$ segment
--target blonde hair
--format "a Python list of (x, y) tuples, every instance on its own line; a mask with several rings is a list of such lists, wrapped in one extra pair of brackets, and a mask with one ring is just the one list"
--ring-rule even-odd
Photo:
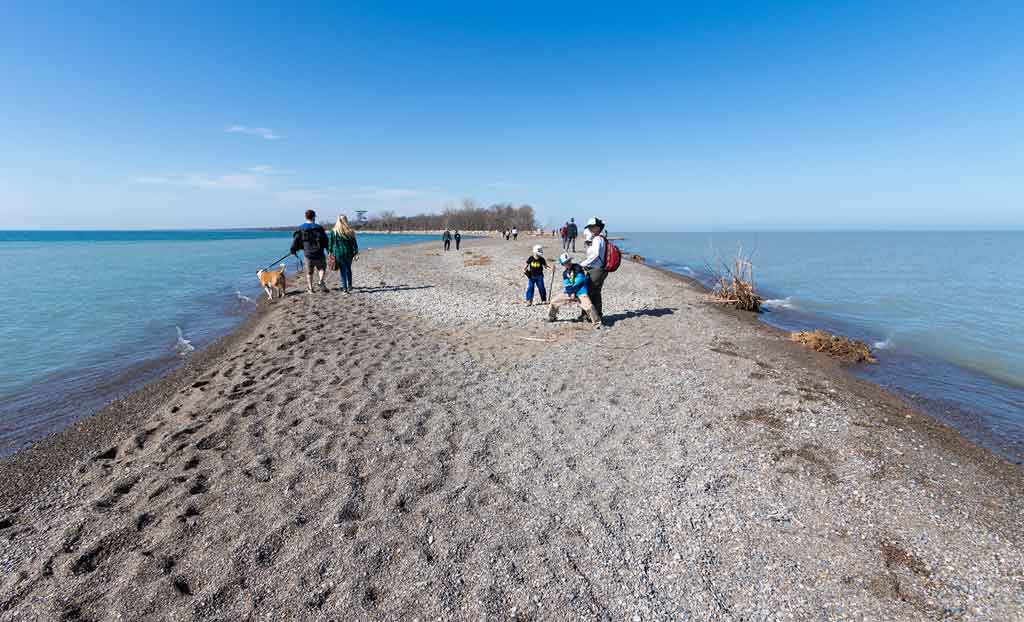
[(355, 233), (348, 221), (347, 217), (344, 215), (339, 215), (335, 224), (332, 229), (333, 232), (344, 237), (354, 237)]

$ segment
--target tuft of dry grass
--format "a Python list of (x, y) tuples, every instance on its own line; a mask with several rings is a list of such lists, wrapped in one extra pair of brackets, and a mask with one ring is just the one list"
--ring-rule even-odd
[(475, 257), (464, 261), (464, 266), (468, 267), (475, 266), (482, 266), (487, 265), (491, 263), (491, 257), (484, 255), (480, 255), (479, 257)]
[(631, 258), (632, 261), (639, 263), (645, 263), (646, 261), (645, 257), (641, 255), (637, 254), (631, 254), (630, 258)]
[(858, 363), (862, 362), (873, 363), (877, 362), (870, 349), (864, 342), (832, 334), (820, 329), (812, 332), (793, 332), (790, 336), (791, 340), (807, 346), (818, 352), (825, 353), (851, 363)]
[(749, 255), (743, 255), (742, 247), (738, 247), (736, 256), (730, 264), (719, 257), (717, 269), (708, 264), (708, 268), (715, 278), (715, 283), (711, 295), (711, 301), (745, 311), (759, 312), (763, 299), (756, 292), (754, 287), (753, 264)]

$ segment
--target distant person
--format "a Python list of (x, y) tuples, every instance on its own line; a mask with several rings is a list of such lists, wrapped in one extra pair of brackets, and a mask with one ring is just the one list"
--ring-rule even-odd
[(589, 278), (588, 294), (598, 317), (603, 318), (602, 289), (606, 277), (605, 266), (607, 247), (607, 243), (604, 231), (606, 226), (600, 218), (594, 217), (587, 222), (587, 237), (589, 238), (586, 258), (579, 264), (586, 271)]
[(335, 224), (329, 234), (327, 250), (335, 260), (339, 274), (339, 290), (346, 293), (351, 293), (353, 287), (352, 264), (358, 254), (358, 245), (355, 231), (350, 225), (345, 215), (339, 215)]
[(552, 323), (556, 320), (560, 307), (566, 304), (579, 302), (582, 310), (580, 319), (588, 317), (596, 330), (601, 327), (601, 319), (594, 308), (589, 293), (589, 278), (582, 267), (572, 261), (572, 257), (567, 253), (563, 253), (558, 260), (563, 269), (563, 292), (551, 298), (547, 321)]
[(508, 229), (506, 229), (503, 234), (506, 241), (508, 241), (510, 238), (510, 230)]
[(559, 230), (561, 241), (561, 247), (563, 251), (568, 251), (568, 236), (567, 234), (568, 230), (567, 225), (563, 225)]
[(527, 305), (533, 305), (533, 301), (535, 288), (539, 291), (541, 302), (543, 303), (547, 302), (547, 294), (544, 281), (544, 274), (547, 268), (547, 263), (543, 255), (543, 248), (538, 245), (533, 246), (531, 256), (526, 259), (526, 263), (524, 269), (524, 274), (528, 279), (528, 284), (525, 296)]
[(576, 252), (576, 240), (578, 236), (578, 228), (572, 217), (566, 226), (567, 232), (567, 240), (566, 251), (570, 250), (571, 245), (571, 252)]
[(322, 291), (329, 291), (324, 282), (326, 267), (326, 256), (325, 251), (329, 242), (325, 231), (322, 226), (316, 223), (316, 212), (308, 209), (305, 213), (306, 221), (294, 233), (290, 252), (294, 255), (301, 249), (305, 256), (306, 270), (307, 293), (313, 293), (314, 289), (313, 282), (313, 275), (316, 271), (318, 288)]
[(460, 250), (461, 241), (462, 237), (459, 231), (457, 229), (454, 234), (454, 238), (456, 250)]
[(517, 240), (518, 233), (518, 229), (515, 227), (511, 228), (511, 233), (513, 240)]
[(443, 246), (445, 252), (449, 251), (451, 243), (452, 237), (450, 231), (446, 229), (442, 234)]

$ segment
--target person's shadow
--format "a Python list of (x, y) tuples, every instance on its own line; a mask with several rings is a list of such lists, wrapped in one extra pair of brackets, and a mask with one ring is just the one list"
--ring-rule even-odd
[(358, 293), (365, 293), (370, 294), (374, 293), (389, 292), (408, 291), (428, 289), (435, 287), (432, 285), (422, 285), (418, 286), (404, 285), (381, 285), (377, 286), (373, 286), (363, 287), (357, 286), (352, 289)]
[(637, 311), (631, 310), (619, 313), (603, 316), (604, 323), (609, 326), (613, 326), (618, 322), (624, 320), (642, 317), (661, 317), (672, 314), (679, 309), (671, 308), (658, 308), (654, 309), (644, 309)]

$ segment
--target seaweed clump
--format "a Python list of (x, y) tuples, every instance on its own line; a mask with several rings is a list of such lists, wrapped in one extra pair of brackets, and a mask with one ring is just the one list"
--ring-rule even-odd
[(793, 332), (790, 336), (791, 340), (809, 347), (817, 352), (821, 352), (851, 363), (873, 363), (878, 362), (865, 342), (833, 334), (820, 330), (801, 332)]

